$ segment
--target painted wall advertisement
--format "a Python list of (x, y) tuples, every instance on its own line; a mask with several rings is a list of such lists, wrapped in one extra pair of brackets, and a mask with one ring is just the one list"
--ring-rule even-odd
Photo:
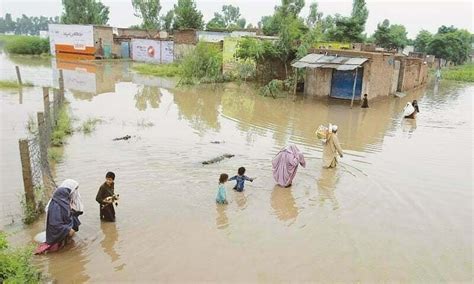
[(55, 45), (60, 44), (69, 45), (73, 46), (77, 50), (84, 50), (88, 47), (94, 47), (93, 26), (77, 25), (72, 25), (48, 24), (49, 33), (51, 54), (55, 56)]
[(132, 39), (131, 43), (132, 57), (133, 61), (140, 61), (154, 63), (169, 63), (173, 62), (173, 41), (162, 41), (143, 39)]

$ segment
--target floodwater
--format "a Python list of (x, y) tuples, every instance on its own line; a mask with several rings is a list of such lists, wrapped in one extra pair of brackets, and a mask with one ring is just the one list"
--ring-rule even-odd
[[(57, 65), (64, 69), (67, 95), (77, 126), (90, 117), (102, 119), (94, 132), (88, 135), (77, 132), (69, 138), (64, 150), (64, 160), (56, 166), (57, 181), (72, 177), (78, 181), (86, 210), (81, 219), (82, 225), (72, 244), (57, 253), (35, 257), (35, 263), (51, 278), (63, 282), (161, 281), (166, 282), (214, 281), (223, 282), (423, 282), (472, 282), (472, 226), (472, 97), (474, 86), (444, 82), (414, 91), (403, 98), (392, 98), (370, 103), (370, 109), (350, 108), (348, 102), (315, 100), (310, 98), (275, 99), (258, 96), (251, 86), (232, 84), (176, 88), (172, 80), (150, 78), (131, 73), (127, 62), (91, 64), (49, 62), (39, 66), (22, 65), (2, 56), (2, 77), (15, 78), (13, 66), (18, 64), (29, 73), (33, 82), (44, 85), (57, 85)], [(1, 114), (1, 188), (4, 228), (13, 233), (10, 238), (16, 245), (31, 242), (35, 234), (44, 230), (44, 218), (30, 227), (19, 226), (12, 212), (20, 212), (18, 199), (22, 189), (17, 140), (25, 134), (24, 126), (29, 114), (41, 110), (41, 88), (24, 90), (21, 106), (18, 94), (0, 91)], [(294, 143), (304, 152), (308, 167), (299, 170), (291, 188), (276, 187), (271, 172), (271, 159), (287, 143)], [(328, 170), (321, 167), (322, 148), (314, 133), (318, 125), (330, 122), (339, 125), (339, 138), (346, 153), (339, 168)], [(116, 172), (116, 192), (120, 194), (116, 223), (100, 223), (95, 197), (98, 188), (109, 170)], [(232, 183), (226, 184), (230, 205), (218, 207), (215, 203), (218, 175), (223, 172), (234, 175), (240, 166), (246, 166), (248, 176), (257, 178), (253, 183), (247, 182), (244, 194), (232, 191)], [(406, 102), (418, 99), (421, 112), (415, 120), (402, 120), (402, 110)], [(235, 154), (233, 158), (204, 167), (201, 162), (226, 153)], [(127, 141), (111, 141), (126, 134), (133, 137)]]

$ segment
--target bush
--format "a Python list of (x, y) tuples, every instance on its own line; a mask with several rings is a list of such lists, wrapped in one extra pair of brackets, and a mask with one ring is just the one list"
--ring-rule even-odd
[(39, 55), (45, 53), (49, 53), (49, 40), (33, 36), (14, 36), (10, 37), (2, 38), (5, 42), (5, 50), (7, 53), (18, 54), (24, 54)]
[(19, 249), (13, 249), (9, 247), (5, 233), (0, 232), (0, 283), (4, 282), (7, 283), (40, 283), (40, 279), (41, 275), (35, 267), (31, 264), (32, 248), (28, 247)]
[(54, 146), (60, 146), (64, 144), (66, 136), (72, 134), (73, 130), (72, 125), (72, 121), (68, 112), (67, 106), (63, 105), (60, 109), (58, 115), (57, 124), (53, 131), (51, 139), (51, 144)]
[(284, 92), (286, 82), (281, 80), (275, 79), (271, 81), (266, 85), (260, 89), (260, 94), (263, 96), (270, 96), (274, 98), (278, 97), (287, 96)]
[[(15, 80), (0, 80), (0, 89), (7, 89), (18, 88), (19, 86), (18, 82)], [(25, 87), (30, 87), (35, 86), (30, 82), (22, 82), (22, 86)]]
[(225, 81), (221, 71), (222, 63), (222, 52), (216, 45), (202, 42), (197, 44), (196, 48), (182, 59), (181, 66), (181, 79), (180, 83), (187, 84), (193, 84), (202, 82), (207, 83), (215, 83)]

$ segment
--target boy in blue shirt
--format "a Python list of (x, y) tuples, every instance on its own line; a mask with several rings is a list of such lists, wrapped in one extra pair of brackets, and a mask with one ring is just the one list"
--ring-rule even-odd
[(228, 181), (236, 180), (236, 184), (233, 189), (239, 192), (242, 192), (244, 189), (244, 183), (246, 180), (252, 182), (256, 178), (250, 178), (245, 175), (245, 173), (246, 169), (244, 167), (240, 167), (238, 170), (238, 175), (231, 177)]

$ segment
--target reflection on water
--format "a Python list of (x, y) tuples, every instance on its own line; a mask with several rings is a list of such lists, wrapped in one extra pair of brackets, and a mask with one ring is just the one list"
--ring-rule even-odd
[(228, 227), (229, 226), (229, 222), (226, 211), (228, 206), (227, 205), (217, 204), (216, 205), (217, 216), (216, 219), (216, 227), (219, 229), (224, 229)]
[(118, 232), (116, 228), (116, 224), (115, 223), (105, 222), (101, 222), (100, 226), (103, 234), (103, 238), (101, 242), (100, 243), (105, 253), (109, 255), (112, 263), (116, 262), (120, 257), (121, 256), (117, 253), (115, 249), (116, 243), (118, 239)]
[[(130, 72), (131, 62), (96, 63), (54, 62), (53, 68), (20, 66), (34, 83), (56, 82), (57, 64), (70, 74), (65, 82), (72, 112), (79, 122), (93, 116), (104, 120), (91, 135), (72, 135), (64, 150), (64, 159), (57, 167), (57, 180), (72, 177), (81, 182), (81, 195), (87, 209), (75, 245), (62, 252), (42, 258), (40, 267), (60, 282), (79, 281), (102, 282), (135, 281), (192, 282), (197, 280), (220, 282), (256, 282), (263, 279), (268, 282), (470, 282), (472, 274), (472, 158), (465, 152), (472, 148), (472, 85), (440, 83), (436, 92), (434, 84), (411, 92), (404, 97), (370, 102), (370, 109), (350, 108), (350, 103), (337, 100), (320, 101), (311, 98), (277, 99), (260, 97), (251, 84), (230, 84), (176, 88), (173, 80), (142, 76)], [(42, 109), (41, 88), (24, 88), (22, 105), (17, 92), (0, 91), (1, 117), (1, 216), (3, 222), (7, 213), (20, 211), (18, 196), (22, 191), (17, 138), (24, 137), (28, 114), (33, 114)], [(280, 148), (294, 142), (305, 154), (307, 167), (299, 169), (297, 179), (291, 188), (276, 187), (271, 172), (271, 161)], [(95, 213), (97, 186), (103, 179), (103, 173), (110, 169), (117, 173), (117, 185), (122, 198), (117, 224), (100, 224)], [(317, 126), (331, 122), (339, 126), (339, 139), (346, 153), (337, 169), (321, 169), (322, 148), (314, 133)], [(230, 204), (226, 206), (215, 205), (215, 177), (224, 172), (231, 173), (241, 166), (245, 166), (249, 175), (259, 177), (242, 193), (229, 192)], [(421, 112), (415, 120), (403, 120), (403, 106), (414, 99), (418, 100)], [(39, 230), (33, 226), (12, 237), (18, 242), (28, 243)], [(201, 162), (226, 153), (235, 154), (233, 158), (203, 167)], [(15, 78), (13, 62), (1, 56), (7, 68), (0, 76)], [(135, 138), (128, 141), (111, 141), (127, 134)], [(138, 127), (137, 121), (153, 122), (151, 127)], [(220, 144), (210, 144), (216, 140), (227, 142)], [(222, 267), (222, 262), (236, 265)]]
[(339, 169), (335, 168), (325, 168), (321, 170), (321, 175), (317, 181), (317, 186), (319, 197), (319, 202), (322, 207), (328, 201), (333, 210), (337, 210), (339, 208), (339, 204), (336, 197), (334, 192), (338, 181), (337, 173)]
[(292, 194), (292, 187), (287, 188), (283, 188), (277, 185), (273, 189), (271, 195), (271, 207), (273, 208), (274, 212), (278, 219), (285, 222), (289, 221), (289, 225), (293, 224), (295, 220), (298, 215), (298, 209), (296, 205), (295, 200)]

